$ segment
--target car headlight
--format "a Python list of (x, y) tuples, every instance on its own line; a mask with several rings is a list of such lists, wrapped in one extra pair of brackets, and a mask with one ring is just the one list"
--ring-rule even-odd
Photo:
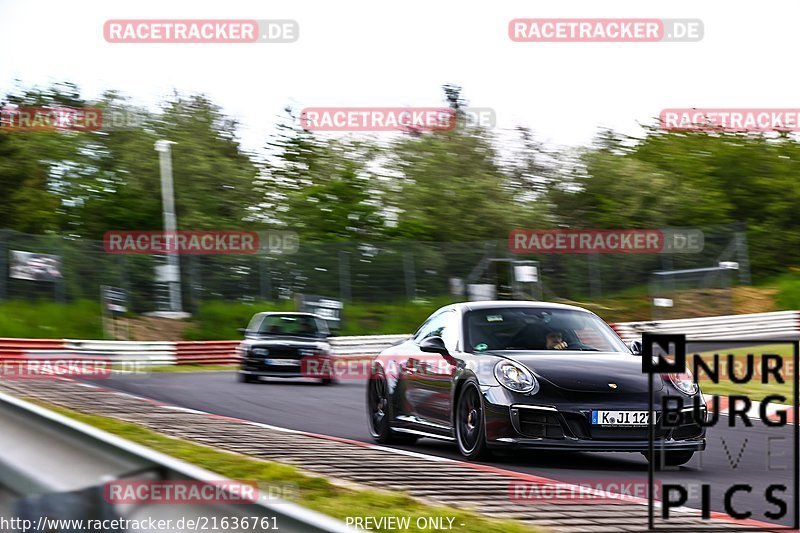
[(506, 388), (514, 392), (523, 393), (527, 393), (532, 391), (536, 388), (538, 384), (534, 376), (524, 367), (516, 363), (505, 360), (497, 363), (494, 368), (494, 374), (499, 383)]
[(687, 395), (694, 395), (698, 390), (697, 384), (694, 380), (692, 373), (687, 369), (684, 373), (678, 374), (674, 374), (672, 373), (668, 374), (673, 385), (681, 392)]

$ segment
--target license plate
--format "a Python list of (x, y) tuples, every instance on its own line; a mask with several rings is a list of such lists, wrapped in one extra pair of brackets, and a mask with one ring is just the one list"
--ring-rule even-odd
[(272, 359), (266, 358), (268, 359), (264, 359), (264, 364), (272, 366), (299, 366), (300, 362), (294, 359)]
[(649, 415), (649, 411), (609, 411), (603, 410), (601, 411), (591, 411), (592, 425), (603, 426), (634, 427), (648, 426)]

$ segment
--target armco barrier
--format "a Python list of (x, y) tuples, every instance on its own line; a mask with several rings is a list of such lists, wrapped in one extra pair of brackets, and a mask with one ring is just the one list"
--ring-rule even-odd
[(237, 363), (240, 359), (236, 349), (241, 341), (181, 341), (175, 343), (175, 364), (228, 364)]
[(85, 357), (95, 356), (100, 357), (106, 357), (116, 361), (146, 366), (161, 366), (172, 365), (176, 363), (174, 343), (170, 342), (105, 341), (101, 340), (68, 340), (64, 341), (66, 349), (78, 356)]
[[(144, 366), (162, 366), (178, 364), (236, 364), (241, 360), (236, 348), (241, 342), (236, 340), (210, 341), (147, 342), (94, 340), (16, 339), (6, 338), (0, 340), (0, 360), (18, 360), (35, 357), (40, 358), (49, 356), (66, 358), (70, 356), (85, 358), (110, 359), (115, 362), (133, 364)], [(406, 339), (409, 335), (380, 335), (370, 336), (330, 337), (329, 341), (335, 356), (350, 359), (362, 359), (375, 356), (384, 349)]]
[(337, 356), (344, 358), (357, 358), (374, 357), (383, 350), (389, 347), (399, 343), (409, 338), (408, 334), (400, 335), (351, 336), (333, 337), (329, 339), (333, 353)]
[[(173, 527), (181, 520), (191, 519), (196, 523), (214, 524), (213, 530), (224, 530), (228, 527), (217, 528), (215, 524), (238, 523), (245, 518), (255, 526), (266, 523), (267, 527), (234, 527), (231, 531), (276, 529), (288, 533), (347, 533), (353, 531), (339, 521), (285, 500), (270, 496), (266, 490), (251, 502), (239, 505), (218, 501), (204, 505), (176, 502), (169, 505), (144, 499), (139, 502), (116, 504), (106, 500), (104, 488), (116, 481), (133, 486), (146, 483), (162, 484), (166, 487), (190, 484), (201, 487), (208, 485), (214, 488), (209, 494), (219, 494), (219, 489), (237, 484), (217, 474), (129, 441), (4, 393), (0, 393), (0, 446), (5, 451), (0, 458), (0, 485), (12, 491), (3, 503), (13, 510), (15, 516), (31, 520), (34, 526), (39, 517), (68, 520), (105, 519), (124, 519), (147, 524), (149, 519), (172, 520), (173, 526), (167, 530), (189, 530), (193, 527)], [(29, 531), (46, 528), (28, 527)]]
[(753, 339), (792, 339), (800, 336), (800, 311), (782, 311), (777, 312), (669, 320), (616, 323), (611, 325), (617, 333), (624, 341), (641, 340), (642, 333), (685, 334), (688, 340), (712, 339), (716, 340)]
[[(241, 341), (183, 341), (175, 343), (176, 349), (176, 364), (233, 364), (240, 362), (240, 356), (236, 349)], [(329, 337), (333, 354), (338, 357), (352, 359), (361, 359), (375, 356), (384, 349), (408, 338), (408, 335), (379, 335), (375, 336), (357, 336)]]
[(65, 348), (65, 340), (41, 339), (0, 338), (0, 361), (11, 359), (18, 359), (24, 356), (27, 351), (34, 350), (61, 350)]

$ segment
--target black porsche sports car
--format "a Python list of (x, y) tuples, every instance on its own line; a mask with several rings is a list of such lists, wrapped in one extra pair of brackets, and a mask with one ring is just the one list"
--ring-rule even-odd
[[(485, 456), (495, 449), (533, 448), (572, 451), (642, 452), (647, 458), (649, 447), (649, 416), (648, 375), (643, 373), (638, 342), (629, 348), (603, 320), (589, 311), (573, 306), (535, 302), (489, 301), (454, 304), (441, 308), (431, 315), (408, 341), (384, 350), (373, 363), (367, 388), (367, 412), (371, 436), (380, 443), (409, 443), (422, 436), (455, 441), (461, 453), (470, 460)], [(655, 455), (660, 464), (675, 466), (689, 462), (694, 452), (705, 448), (705, 430), (690, 410), (681, 411), (677, 424), (660, 425), (662, 395), (680, 396), (689, 407), (697, 397), (700, 417), (706, 417), (702, 394), (690, 374), (653, 376)]]
[(331, 359), (331, 348), (328, 342), (329, 331), (325, 320), (315, 314), (291, 312), (262, 312), (253, 316), (247, 327), (242, 331), (246, 338), (237, 348), (242, 361), (238, 375), (240, 381), (247, 383), (256, 382), (262, 377), (301, 378), (316, 378), (326, 385), (335, 382), (336, 378)]

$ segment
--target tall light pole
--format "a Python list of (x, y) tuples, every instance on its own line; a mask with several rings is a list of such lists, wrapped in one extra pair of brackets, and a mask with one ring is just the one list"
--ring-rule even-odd
[[(158, 140), (155, 144), (155, 150), (159, 153), (160, 165), (163, 221), (165, 234), (172, 236), (169, 242), (175, 243), (175, 234), (177, 228), (174, 201), (171, 154), (171, 146), (175, 142), (166, 140)], [(168, 283), (170, 302), (170, 312), (182, 313), (181, 288), (180, 271), (178, 250), (170, 246), (167, 251), (167, 264), (163, 278)]]

